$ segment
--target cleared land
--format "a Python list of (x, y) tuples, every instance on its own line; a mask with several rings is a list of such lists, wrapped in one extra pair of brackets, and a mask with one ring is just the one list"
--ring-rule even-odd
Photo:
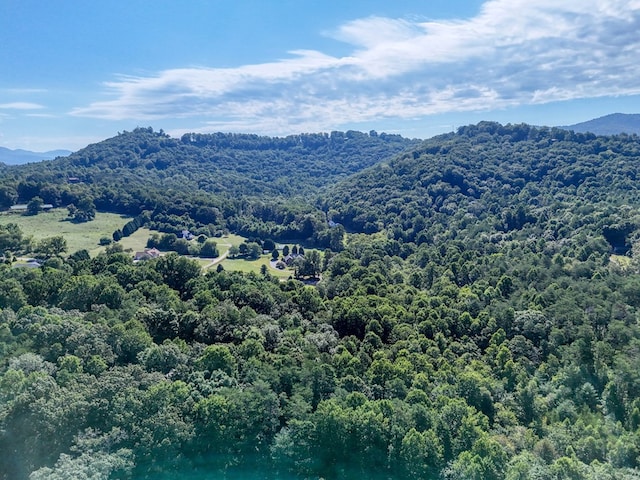
[(239, 271), (247, 273), (250, 272), (260, 273), (261, 266), (266, 265), (268, 273), (281, 279), (286, 279), (293, 275), (293, 269), (280, 270), (270, 267), (269, 262), (270, 264), (271, 255), (262, 255), (258, 260), (234, 259), (225, 259), (222, 263), (223, 268), (229, 271)]
[[(147, 228), (140, 228), (135, 232), (131, 235), (127, 237), (123, 237), (119, 242), (122, 246), (125, 251), (134, 253), (138, 251), (143, 251), (145, 248), (150, 235), (151, 235), (152, 231)], [(96, 250), (96, 254), (97, 253), (105, 249), (101, 247)]]
[(67, 209), (59, 208), (33, 216), (17, 214), (0, 214), (0, 224), (15, 223), (19, 226), (25, 235), (30, 236), (36, 241), (55, 236), (63, 236), (67, 242), (67, 252), (72, 253), (82, 249), (88, 250), (94, 256), (105, 248), (98, 245), (101, 237), (111, 237), (113, 232), (117, 229), (121, 229), (131, 218), (119, 215), (119, 214), (98, 212), (94, 221), (83, 223), (73, 223), (67, 220)]
[[(293, 270), (288, 269), (284, 270), (280, 270), (270, 267), (271, 254), (263, 255), (258, 259), (254, 260), (225, 258), (221, 260), (214, 260), (214, 265), (211, 259), (206, 259), (198, 258), (201, 264), (208, 269), (215, 268), (217, 264), (221, 264), (225, 270), (232, 271), (240, 271), (246, 273), (252, 272), (259, 273), (262, 265), (266, 265), (270, 274), (281, 279), (286, 279), (293, 275)], [(213, 238), (216, 242), (221, 257), (226, 255), (231, 246), (238, 246), (242, 243), (246, 242), (247, 238), (234, 234), (230, 234), (219, 238)]]
[[(114, 231), (123, 227), (132, 218), (112, 213), (97, 212), (94, 221), (83, 223), (73, 223), (67, 220), (67, 209), (59, 208), (33, 216), (17, 214), (0, 214), (0, 224), (15, 223), (19, 226), (25, 235), (33, 237), (36, 242), (46, 238), (62, 235), (66, 239), (68, 248), (66, 253), (72, 253), (82, 249), (88, 250), (91, 256), (96, 256), (106, 248), (99, 245), (100, 238), (105, 237), (111, 238)], [(286, 279), (293, 275), (293, 269), (278, 270), (270, 266), (271, 254), (266, 254), (256, 260), (236, 259), (225, 258), (221, 260), (200, 258), (195, 258), (205, 268), (214, 268), (219, 263), (228, 271), (254, 272), (259, 274), (262, 265), (266, 265), (270, 274), (282, 279)], [(140, 228), (129, 237), (121, 238), (120, 243), (125, 251), (130, 252), (143, 251), (152, 231), (146, 228)], [(215, 238), (220, 255), (225, 257), (231, 246), (238, 246), (248, 239), (233, 233), (223, 237)]]

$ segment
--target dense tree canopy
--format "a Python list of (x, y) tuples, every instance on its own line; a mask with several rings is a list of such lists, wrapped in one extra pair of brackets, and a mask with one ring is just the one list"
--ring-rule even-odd
[(150, 213), (149, 225), (160, 231), (178, 234), (185, 227), (196, 233), (210, 235), (230, 230), (263, 238), (314, 240), (329, 244), (326, 217), (308, 204), (308, 199), (320, 193), (324, 187), (419, 143), (396, 135), (380, 134), (373, 135), (352, 131), (327, 134), (304, 134), (278, 138), (241, 134), (188, 134), (177, 140), (148, 128), (138, 128), (131, 132), (124, 132), (115, 137), (89, 146), (67, 157), (48, 162), (11, 167), (0, 181), (0, 206), (37, 198), (56, 207), (67, 207), (73, 220), (78, 222), (91, 221), (97, 209), (138, 216), (145, 211)]
[[(638, 373), (640, 285), (636, 175), (640, 142), (635, 136), (596, 137), (551, 129), (481, 123), (432, 140), (334, 185), (314, 206), (296, 199), (278, 224), (282, 229), (328, 234), (339, 227), (340, 239), (323, 252), (297, 246), (297, 278), (281, 282), (271, 275), (208, 270), (204, 275), (197, 262), (175, 253), (138, 263), (116, 248), (90, 259), (86, 251), (48, 260), (39, 268), (0, 267), (0, 447), (0, 479), (81, 478), (173, 478), (183, 476), (253, 478), (578, 479), (637, 479), (640, 455), (640, 377)], [(154, 175), (171, 168), (173, 157), (161, 157), (163, 141), (185, 148), (221, 148), (231, 142), (275, 146), (259, 136), (190, 136), (179, 141), (145, 131), (159, 142), (103, 170), (123, 168), (124, 162), (155, 162), (145, 168)], [(225, 219), (227, 229), (241, 217), (204, 196), (205, 201), (181, 204), (190, 218)], [(0, 228), (0, 245), (11, 252), (24, 248), (25, 237), (15, 224)], [(185, 214), (139, 206), (147, 224), (174, 220)], [(249, 255), (278, 228), (248, 241), (235, 255)], [(131, 190), (112, 190), (118, 202), (139, 197), (134, 182)], [(263, 199), (236, 198), (244, 212), (258, 208)], [(152, 242), (176, 242), (176, 231), (152, 237)], [(16, 191), (32, 192), (36, 179), (22, 179)], [(333, 136), (312, 137), (322, 144)], [(200, 247), (216, 248), (208, 239)], [(315, 229), (321, 218), (327, 228)]]

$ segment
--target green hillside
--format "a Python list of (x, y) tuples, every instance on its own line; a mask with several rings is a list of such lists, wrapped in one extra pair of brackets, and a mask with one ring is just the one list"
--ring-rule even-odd
[[(178, 166), (172, 156), (164, 170), (156, 163), (162, 150), (118, 164), (84, 153), (57, 163), (10, 171), (4, 185), (38, 185), (38, 193), (83, 191), (99, 206), (111, 191), (113, 206), (127, 205), (146, 227), (170, 229), (186, 225), (211, 233), (221, 230), (260, 232), (244, 246), (273, 248), (276, 234), (327, 242), (319, 249), (274, 250), (293, 265), (298, 280), (281, 281), (265, 267), (258, 273), (209, 268), (176, 253), (137, 263), (115, 246), (92, 258), (78, 252), (63, 259), (51, 253), (41, 268), (0, 268), (0, 452), (0, 479), (82, 478), (89, 471), (97, 478), (426, 479), (636, 479), (640, 465), (640, 261), (638, 255), (640, 138), (626, 135), (604, 137), (561, 130), (481, 122), (403, 149), (352, 174), (328, 168), (327, 179), (303, 180), (311, 196), (283, 192), (279, 211), (259, 192), (253, 195), (231, 181), (226, 192), (183, 188), (184, 202), (149, 205), (150, 199), (166, 191), (154, 184), (166, 175), (167, 184), (210, 185), (205, 167)], [(175, 151), (203, 148), (189, 143), (223, 141), (216, 137), (173, 140), (146, 130), (134, 133), (174, 144)], [(19, 230), (0, 227), (0, 240), (10, 252), (22, 246)], [(46, 180), (75, 173), (81, 183)], [(247, 169), (254, 172), (265, 164), (256, 157)], [(201, 209), (217, 205), (209, 221)], [(235, 176), (261, 183), (235, 168)]]
[(177, 140), (151, 128), (140, 128), (86, 147), (67, 157), (48, 162), (7, 168), (0, 180), (0, 209), (38, 196), (55, 207), (92, 202), (98, 210), (136, 216), (148, 210), (153, 222), (149, 225), (161, 231), (178, 233), (185, 228), (207, 235), (229, 230), (251, 236), (304, 240), (321, 237), (327, 228), (326, 218), (309, 202), (325, 188), (335, 182), (419, 143), (399, 136), (373, 132), (368, 134), (352, 131), (327, 134), (304, 134), (280, 138), (235, 134), (188, 134)]

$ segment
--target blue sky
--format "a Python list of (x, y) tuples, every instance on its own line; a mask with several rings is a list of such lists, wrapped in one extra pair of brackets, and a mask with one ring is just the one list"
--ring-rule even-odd
[(112, 0), (108, 2), (80, 0), (0, 0), (0, 146), (41, 151), (58, 148), (76, 149), (138, 126), (151, 126), (177, 137), (186, 132), (244, 132), (275, 135), (350, 129), (396, 133), (423, 139), (480, 120), (543, 125), (567, 125), (615, 112), (640, 113), (640, 0), (406, 0), (400, 1), (220, 0)]

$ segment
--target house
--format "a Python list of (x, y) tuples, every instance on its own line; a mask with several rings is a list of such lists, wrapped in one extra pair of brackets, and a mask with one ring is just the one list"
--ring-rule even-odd
[[(16, 205), (10, 206), (10, 211), (13, 212), (26, 212), (28, 208), (28, 204), (18, 204)], [(49, 210), (53, 208), (53, 204), (44, 204), (41, 206), (41, 210)]]
[(29, 259), (24, 263), (17, 263), (12, 266), (12, 268), (39, 268), (43, 265), (35, 259)]
[(136, 252), (134, 256), (134, 261), (140, 261), (147, 260), (159, 257), (160, 255), (160, 251), (155, 248), (150, 248), (152, 249), (145, 249), (145, 251), (141, 252)]
[(195, 237), (194, 236), (190, 231), (185, 229), (184, 231), (183, 229), (181, 233), (182, 235), (181, 239), (182, 238), (190, 241), (191, 240)]
[(304, 259), (304, 255), (296, 254), (290, 254), (283, 258), (284, 263), (289, 267), (291, 267), (296, 259), (299, 258)]

